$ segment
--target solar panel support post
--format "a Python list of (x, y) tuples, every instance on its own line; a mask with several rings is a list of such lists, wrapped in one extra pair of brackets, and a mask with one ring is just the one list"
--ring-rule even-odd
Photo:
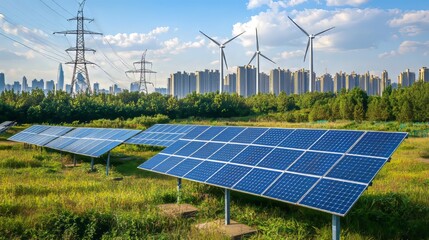
[(225, 225), (229, 225), (230, 223), (230, 193), (229, 189), (225, 189)]
[(106, 176), (110, 175), (109, 174), (109, 170), (110, 158), (110, 151), (108, 154), (106, 166)]
[(181, 200), (181, 192), (182, 184), (182, 180), (181, 178), (177, 178), (177, 195), (178, 193), (177, 198), (177, 204), (180, 204)]
[(74, 153), (73, 157), (74, 155), (73, 160), (74, 167), (76, 167), (76, 163), (77, 163), (76, 159), (76, 155)]
[(336, 215), (332, 215), (332, 239), (335, 240), (340, 240), (340, 230), (341, 232), (340, 225), (340, 217)]
[(91, 171), (94, 171), (94, 159), (95, 158), (91, 157)]

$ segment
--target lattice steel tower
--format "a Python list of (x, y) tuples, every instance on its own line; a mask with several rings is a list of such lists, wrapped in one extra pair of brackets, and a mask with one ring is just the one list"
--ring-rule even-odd
[(92, 94), (91, 87), (87, 66), (89, 64), (93, 64), (95, 63), (85, 60), (85, 51), (91, 51), (95, 54), (95, 49), (85, 48), (85, 37), (84, 39), (85, 34), (90, 34), (103, 35), (101, 33), (85, 30), (84, 26), (85, 26), (84, 21), (92, 22), (94, 19), (85, 18), (83, 13), (84, 5), (86, 0), (83, 0), (79, 5), (79, 9), (76, 17), (74, 18), (68, 19), (68, 21), (77, 21), (77, 26), (76, 30), (70, 30), (59, 32), (54, 32), (54, 34), (63, 34), (65, 35), (72, 34), (76, 35), (76, 46), (66, 49), (67, 52), (75, 52), (75, 60), (71, 62), (66, 62), (66, 64), (73, 64), (74, 66), (70, 93), (73, 93), (74, 86), (75, 86), (78, 74), (81, 74), (85, 80), (87, 86), (87, 90)]
[[(148, 65), (152, 66), (152, 62), (148, 61), (145, 60), (146, 56), (147, 48), (143, 53), (140, 61), (132, 63), (134, 64), (135, 70), (130, 70), (125, 72), (128, 73), (138, 73), (140, 74), (139, 85), (139, 92), (143, 92), (147, 94), (148, 94), (147, 84), (153, 84), (152, 82), (148, 82), (146, 78), (146, 73), (156, 73), (156, 72), (146, 68), (146, 65)], [(140, 65), (138, 69), (136, 66), (136, 65)]]

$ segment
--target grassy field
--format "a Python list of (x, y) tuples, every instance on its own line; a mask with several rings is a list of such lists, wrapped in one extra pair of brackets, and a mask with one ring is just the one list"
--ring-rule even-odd
[[(89, 159), (77, 158), (81, 166), (73, 168), (66, 167), (72, 160), (72, 156), (60, 154), (48, 149), (33, 148), (25, 149), (23, 145), (6, 141), (7, 137), (23, 128), (17, 127), (0, 136), (0, 239), (199, 239), (217, 239), (221, 237), (212, 234), (205, 235), (192, 228), (193, 224), (224, 218), (222, 189), (184, 180), (182, 196), (183, 202), (192, 204), (199, 209), (199, 214), (193, 219), (180, 219), (165, 217), (158, 212), (157, 204), (176, 202), (176, 179), (169, 177), (136, 169), (138, 165), (157, 153), (161, 149), (135, 146), (122, 146), (112, 151), (112, 167), (110, 176), (105, 176), (105, 158), (96, 160), (96, 172), (89, 172)], [(342, 238), (347, 239), (429, 239), (429, 138), (409, 138), (404, 142), (393, 156), (391, 162), (387, 164), (377, 176), (373, 184), (342, 221)], [(325, 213), (239, 193), (231, 192), (231, 209), (232, 219), (256, 228), (258, 233), (249, 239), (331, 239), (331, 216)], [(274, 124), (269, 122), (247, 123), (247, 125), (255, 125), (291, 127), (310, 127), (305, 124), (295, 125)], [(318, 128), (351, 128), (347, 123), (335, 123), (334, 125), (312, 124)], [(123, 181), (113, 181), (114, 177), (123, 177)]]

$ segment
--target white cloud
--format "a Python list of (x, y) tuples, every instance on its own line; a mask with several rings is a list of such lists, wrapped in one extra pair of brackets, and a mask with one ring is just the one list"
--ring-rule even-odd
[(182, 42), (177, 37), (175, 38), (169, 39), (161, 43), (161, 48), (155, 51), (156, 54), (171, 54), (176, 55), (188, 49), (197, 48), (199, 48), (205, 45), (205, 40), (198, 37), (197, 36), (196, 41)]
[(419, 10), (421, 11), (416, 11), (406, 12), (393, 19), (389, 21), (389, 25), (392, 27), (399, 27), (399, 31), (402, 35), (411, 36), (415, 36), (420, 34), (425, 31), (429, 31), (429, 11), (425, 10)]
[(158, 27), (147, 33), (119, 33), (115, 35), (107, 35), (103, 37), (104, 43), (105, 45), (107, 41), (109, 44), (121, 47), (130, 47), (136, 45), (140, 45), (152, 43), (156, 40), (158, 35), (169, 32), (169, 27)]
[(326, 2), (328, 7), (329, 6), (352, 6), (356, 7), (361, 5), (369, 1), (370, 0), (327, 0)]
[(379, 58), (384, 58), (391, 57), (408, 54), (413, 53), (411, 54), (419, 53), (423, 54), (425, 56), (429, 55), (429, 41), (424, 42), (414, 41), (403, 41), (399, 46), (397, 50), (393, 50), (388, 52), (385, 52), (379, 55)]
[(285, 51), (281, 53), (281, 57), (285, 59), (298, 57), (302, 57), (303, 59), (304, 55), (304, 51), (302, 50), (296, 50), (294, 51)]
[(307, 2), (307, 0), (280, 0), (276, 1), (272, 0), (249, 0), (247, 7), (249, 9), (253, 9), (264, 6), (265, 5), (272, 9), (276, 9), (283, 8), (293, 7), (301, 4)]

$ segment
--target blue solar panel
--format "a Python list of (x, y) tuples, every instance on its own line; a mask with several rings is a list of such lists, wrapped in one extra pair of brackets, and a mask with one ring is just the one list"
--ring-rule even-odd
[(288, 202), (295, 203), (317, 182), (318, 178), (287, 173), (285, 173), (262, 195), (281, 200)]
[(205, 144), (205, 142), (190, 142), (190, 143), (181, 148), (180, 150), (175, 153), (175, 155), (185, 156), (189, 156), (193, 153), (195, 152)]
[(162, 172), (160, 173), (165, 173), (178, 164), (185, 159), (181, 157), (170, 156), (172, 157), (170, 157), (152, 169), (153, 171)]
[(191, 171), (182, 177), (189, 179), (201, 182), (204, 182), (217, 171), (222, 167), (226, 164), (224, 164), (215, 162), (205, 161), (199, 165)]
[(142, 169), (146, 169), (149, 170), (153, 168), (162, 162), (169, 157), (168, 155), (158, 154), (141, 164), (138, 168)]
[(373, 158), (369, 157), (351, 156), (346, 156), (326, 175), (329, 177), (354, 181), (360, 182), (364, 183), (369, 184), (381, 168), (385, 163), (387, 159)]
[(322, 176), (327, 172), (342, 155), (340, 154), (334, 154), (314, 152), (306, 152), (303, 156), (298, 159), (288, 170), (289, 171), (297, 172), (307, 174), (318, 175)]
[(301, 129), (297, 129), (286, 138), (283, 142), (278, 145), (282, 147), (292, 148), (303, 149), (308, 149), (316, 141), (327, 131), (325, 130), (313, 130)]
[(212, 139), (219, 134), (225, 129), (225, 127), (221, 127), (213, 126), (215, 127), (211, 127), (204, 132), (195, 139), (198, 140), (210, 140)]
[(303, 199), (299, 204), (302, 205), (322, 210), (343, 216), (347, 213), (363, 192), (367, 186), (365, 185), (356, 184), (326, 179), (322, 179)]
[(74, 128), (68, 127), (49, 126), (39, 125), (35, 125), (30, 127), (11, 137), (8, 140), (36, 145), (39, 146), (44, 146), (55, 139), (73, 129)]
[(353, 148), (350, 152), (350, 154), (354, 154), (371, 156), (375, 156), (389, 158), (396, 149), (400, 143), (404, 140), (407, 135), (406, 133), (399, 133), (375, 132), (367, 132), (359, 142)]
[(225, 162), (229, 161), (234, 157), (246, 147), (245, 145), (231, 144), (223, 146), (220, 150), (219, 150), (215, 153), (209, 157), (209, 159), (221, 161), (225, 161)]
[(226, 165), (210, 178), (206, 181), (208, 183), (221, 186), (227, 187), (231, 187), (247, 173), (251, 170), (251, 168), (242, 166), (227, 164), (229, 165)]
[(125, 143), (130, 144), (142, 144), (147, 145), (162, 146), (167, 147), (171, 145), (176, 141), (182, 137), (187, 133), (192, 130), (195, 126), (189, 125), (184, 125), (162, 124), (157, 124), (144, 131), (128, 139)]
[[(166, 171), (168, 175), (174, 176), (249, 193), (300, 205), (343, 216), (355, 202), (365, 188), (387, 160), (387, 152), (395, 150), (405, 135), (401, 133), (378, 133), (359, 131), (296, 129), (228, 127), (200, 127), (199, 130), (189, 134), (186, 140), (182, 139), (164, 150), (163, 154), (179, 158), (167, 159), (158, 166), (158, 171)], [(385, 139), (395, 140), (378, 149), (376, 144), (389, 142)], [(385, 157), (370, 157), (371, 153)], [(315, 204), (318, 198), (323, 199)]]
[(234, 158), (233, 158), (231, 162), (243, 164), (250, 165), (252, 166), (257, 164), (262, 159), (270, 152), (274, 149), (270, 147), (249, 146), (248, 147)]
[(304, 153), (304, 151), (283, 149), (277, 148), (276, 148), (261, 161), (257, 166), (262, 167), (275, 169), (280, 170), (284, 170), (288, 168), (296, 159)]
[(338, 152), (342, 153), (347, 151), (359, 138), (364, 133), (361, 131), (351, 131), (333, 130), (329, 130), (319, 141), (311, 147), (312, 150), (316, 150), (334, 152)]
[(272, 128), (274, 129), (270, 129), (267, 131), (259, 138), (253, 143), (256, 144), (271, 146), (276, 146), (280, 143), (291, 134), (294, 130), (292, 129), (282, 129)]
[(195, 126), (192, 130), (182, 137), (182, 139), (194, 139), (205, 131), (210, 127), (208, 126)]
[(220, 149), (220, 148), (225, 144), (221, 143), (210, 142), (206, 144), (193, 154), (192, 153), (191, 157), (200, 158), (207, 158)]
[(173, 175), (179, 177), (181, 177), (187, 173), (203, 161), (199, 160), (193, 159), (190, 158), (188, 158), (184, 160), (176, 166), (167, 172), (168, 174)]
[(241, 132), (246, 128), (238, 127), (228, 127), (213, 139), (211, 140), (213, 141), (217, 141), (228, 142), (232, 140), (234, 138)]
[(261, 169), (257, 169), (255, 168), (233, 187), (233, 189), (235, 189), (239, 190), (256, 194), (262, 194), (262, 193), (281, 173), (282, 172), (278, 172)]
[(243, 143), (251, 143), (258, 138), (265, 132), (268, 130), (265, 128), (248, 128), (246, 129), (234, 138), (230, 141), (232, 142)]

